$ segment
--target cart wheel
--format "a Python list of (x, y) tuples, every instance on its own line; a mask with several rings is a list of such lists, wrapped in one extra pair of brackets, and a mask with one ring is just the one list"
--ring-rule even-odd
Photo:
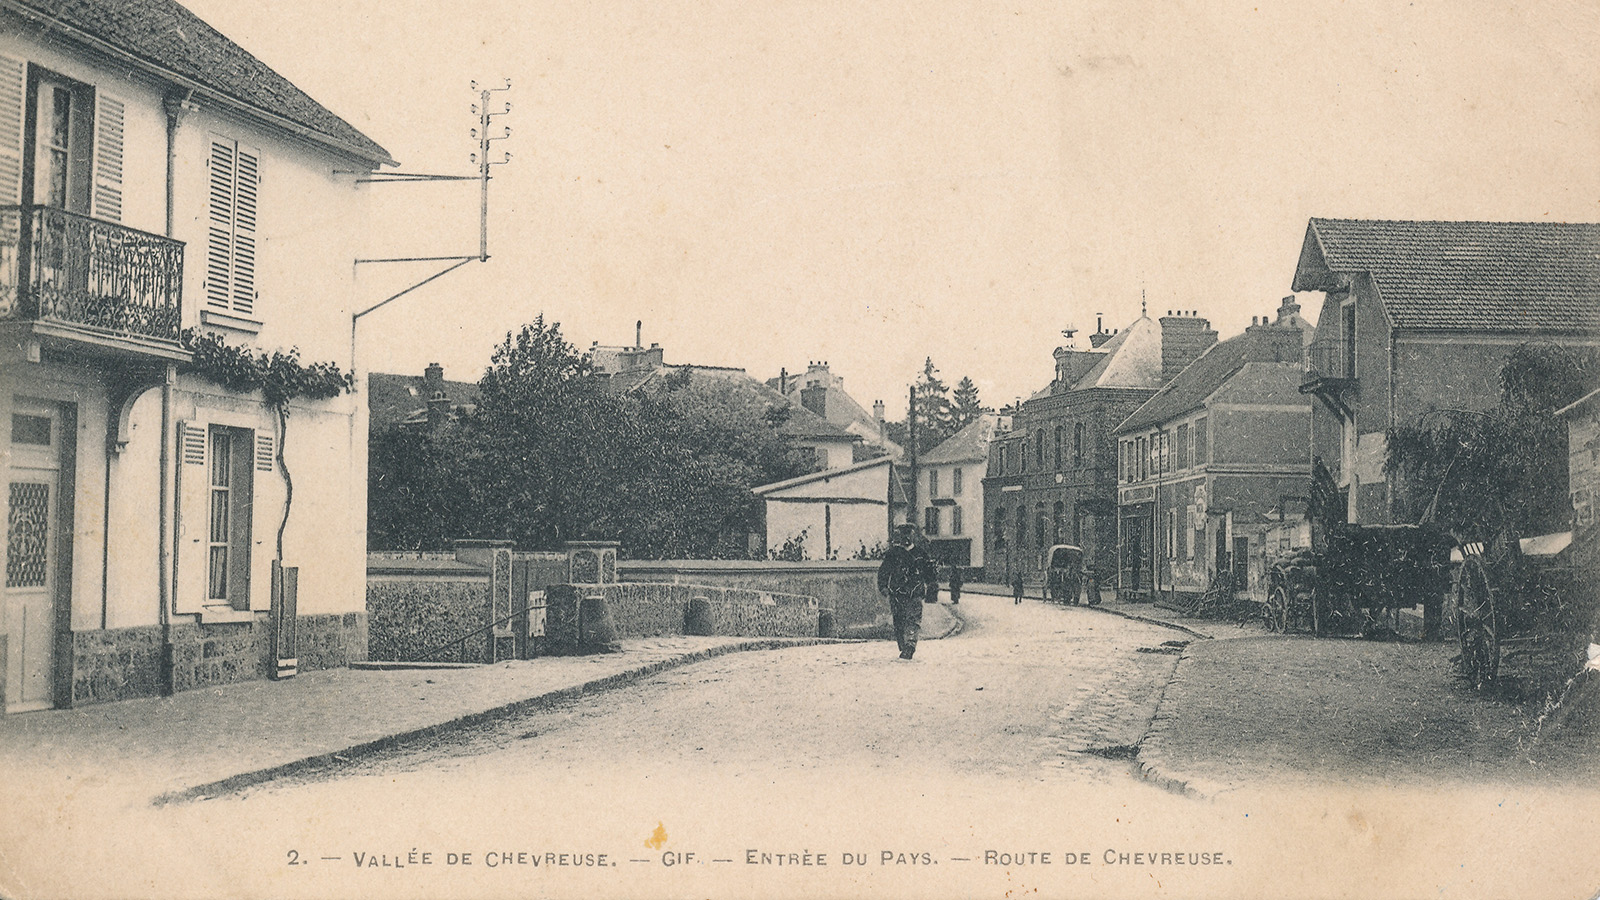
[(1280, 584), (1273, 587), (1268, 596), (1263, 609), (1263, 615), (1267, 629), (1271, 632), (1288, 632), (1289, 598), (1286, 587)]
[(1500, 660), (1496, 599), (1481, 558), (1474, 554), (1465, 556), (1454, 586), (1461, 653), (1460, 669), (1476, 689), (1491, 685), (1497, 677)]

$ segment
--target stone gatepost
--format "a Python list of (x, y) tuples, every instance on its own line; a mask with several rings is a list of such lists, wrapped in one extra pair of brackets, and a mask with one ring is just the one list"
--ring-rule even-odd
[(568, 583), (576, 585), (600, 585), (617, 583), (617, 554), (620, 543), (615, 541), (572, 541), (565, 544), (568, 567)]

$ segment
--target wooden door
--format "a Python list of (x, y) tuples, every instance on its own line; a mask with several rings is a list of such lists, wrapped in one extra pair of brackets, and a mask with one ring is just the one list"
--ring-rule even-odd
[(18, 400), (13, 407), (10, 435), (11, 463), (8, 490), (6, 575), (4, 597), (4, 629), (7, 636), (6, 712), (46, 709), (54, 705), (54, 660), (57, 620), (58, 561), (61, 550), (60, 522), (62, 445), (70, 436), (62, 434), (63, 420), (58, 407)]

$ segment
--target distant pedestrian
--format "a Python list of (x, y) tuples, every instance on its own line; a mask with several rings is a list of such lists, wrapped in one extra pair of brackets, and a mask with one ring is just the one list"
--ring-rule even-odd
[(961, 566), (957, 565), (953, 565), (951, 569), (951, 575), (949, 581), (949, 592), (952, 604), (959, 604), (961, 590), (964, 583)]
[(923, 603), (937, 588), (937, 572), (925, 548), (917, 544), (915, 526), (904, 524), (896, 527), (893, 538), (878, 572), (878, 589), (889, 599), (896, 640), (900, 650), (900, 659), (911, 660), (919, 637)]
[(1019, 572), (1013, 576), (1012, 584), (1014, 599), (1014, 604), (1020, 604), (1024, 595), (1024, 583), (1022, 574)]

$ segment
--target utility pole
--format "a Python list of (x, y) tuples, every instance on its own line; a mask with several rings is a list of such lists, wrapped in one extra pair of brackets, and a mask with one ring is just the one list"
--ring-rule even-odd
[(375, 172), (365, 177), (357, 177), (357, 183), (413, 183), (455, 181), (478, 181), (480, 185), (480, 237), (478, 253), (471, 255), (355, 259), (354, 265), (404, 263), (449, 263), (445, 268), (352, 315), (351, 342), (351, 367), (355, 369), (356, 325), (361, 318), (473, 261), (485, 262), (489, 259), (487, 234), (489, 185), (492, 167), (509, 164), (512, 153), (503, 151), (501, 160), (491, 160), (493, 143), (508, 139), (511, 135), (510, 125), (502, 126), (501, 134), (490, 134), (494, 120), (510, 113), (512, 104), (507, 99), (499, 110), (492, 110), (490, 105), (495, 93), (510, 91), (511, 81), (507, 77), (502, 87), (484, 88), (475, 81), (470, 82), (470, 89), (479, 92), (479, 101), (470, 108), (478, 117), (479, 125), (471, 130), (471, 136), (478, 141), (478, 149), (469, 157), (478, 169), (477, 175), (453, 175), (395, 172)]
[(919, 513), (918, 496), (918, 440), (916, 398), (916, 388), (914, 384), (909, 390), (908, 407), (910, 471), (910, 484), (908, 490), (908, 523), (916, 527)]

